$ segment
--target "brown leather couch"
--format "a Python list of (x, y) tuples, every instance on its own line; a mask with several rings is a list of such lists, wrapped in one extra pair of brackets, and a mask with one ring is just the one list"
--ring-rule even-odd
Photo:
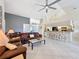
[[(35, 39), (39, 39), (42, 38), (42, 35), (37, 32), (34, 32), (30, 33), (21, 33), (20, 39), (21, 37), (21, 42), (22, 44), (29, 43), (29, 40)], [(30, 37), (30, 34), (33, 34), (34, 36), (35, 37)]]
[(9, 39), (9, 43), (13, 44), (18, 46), (21, 45), (21, 41), (20, 37), (15, 37), (11, 39)]
[(9, 33), (7, 36), (9, 39), (9, 43), (10, 43), (14, 44), (18, 46), (19, 45), (21, 45), (20, 33), (21, 32), (17, 32), (13, 33)]
[(24, 59), (26, 59), (26, 51), (27, 49), (26, 48), (22, 46), (18, 46), (16, 49), (12, 50), (10, 50), (3, 46), (0, 46), (0, 59), (9, 59), (17, 56), (21, 54), (23, 54)]
[[(29, 43), (28, 39), (29, 40), (34, 39), (38, 39), (42, 38), (42, 35), (37, 32), (34, 32), (30, 33), (32, 32), (26, 33), (14, 32), (16, 33), (11, 33), (7, 35), (10, 40), (9, 39), (9, 43), (16, 44), (14, 45), (19, 45)], [(35, 37), (30, 37), (30, 34), (33, 34), (34, 36)], [(19, 37), (18, 39), (16, 38)]]
[[(37, 32), (33, 32), (31, 33), (21, 33), (21, 37), (23, 37), (29, 39), (29, 40), (34, 39), (42, 38), (42, 34), (40, 34)], [(31, 34), (35, 35), (34, 36), (34, 37), (31, 38), (30, 35)]]

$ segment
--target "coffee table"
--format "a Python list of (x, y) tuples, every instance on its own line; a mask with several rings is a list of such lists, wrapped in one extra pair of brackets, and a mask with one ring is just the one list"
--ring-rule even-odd
[(45, 45), (45, 39), (38, 39), (40, 40), (36, 39), (33, 39), (28, 41), (30, 42), (29, 45), (31, 42), (31, 47), (32, 51), (35, 43), (41, 43), (43, 41)]

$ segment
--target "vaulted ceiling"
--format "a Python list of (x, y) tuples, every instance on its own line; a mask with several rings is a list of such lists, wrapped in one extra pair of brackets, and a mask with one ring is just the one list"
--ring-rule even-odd
[[(27, 17), (39, 19), (44, 18), (48, 16), (48, 18), (56, 17), (60, 17), (64, 15), (67, 15), (71, 17), (72, 18), (73, 17), (74, 19), (74, 17), (79, 18), (78, 16), (79, 14), (79, 2), (78, 4), (79, 0), (62, 0), (56, 4), (55, 4), (52, 6), (57, 8), (57, 10), (53, 10), (49, 9), (49, 11), (46, 15), (45, 11), (46, 10), (44, 10), (40, 12), (38, 10), (42, 8), (41, 6), (37, 6), (37, 4), (45, 4), (45, 0), (6, 0), (5, 3), (5, 10), (8, 14), (9, 13), (22, 16)], [(48, 0), (49, 2), (50, 3), (56, 0)], [(73, 16), (72, 15), (73, 13)]]

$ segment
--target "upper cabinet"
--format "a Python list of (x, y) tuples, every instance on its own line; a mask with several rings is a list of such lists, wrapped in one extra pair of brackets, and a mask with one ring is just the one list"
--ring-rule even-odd
[(4, 0), (0, 0), (0, 28), (2, 28), (5, 32), (5, 22), (4, 11)]

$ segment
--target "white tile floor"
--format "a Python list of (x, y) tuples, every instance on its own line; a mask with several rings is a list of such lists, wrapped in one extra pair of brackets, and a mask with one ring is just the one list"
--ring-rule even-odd
[(27, 59), (79, 59), (79, 45), (76, 45), (74, 44), (61, 41), (54, 40), (50, 39), (47, 39), (46, 42), (45, 46), (42, 42), (42, 44), (37, 44), (35, 45), (33, 50), (31, 50), (31, 48), (27, 46), (28, 50), (27, 51)]

